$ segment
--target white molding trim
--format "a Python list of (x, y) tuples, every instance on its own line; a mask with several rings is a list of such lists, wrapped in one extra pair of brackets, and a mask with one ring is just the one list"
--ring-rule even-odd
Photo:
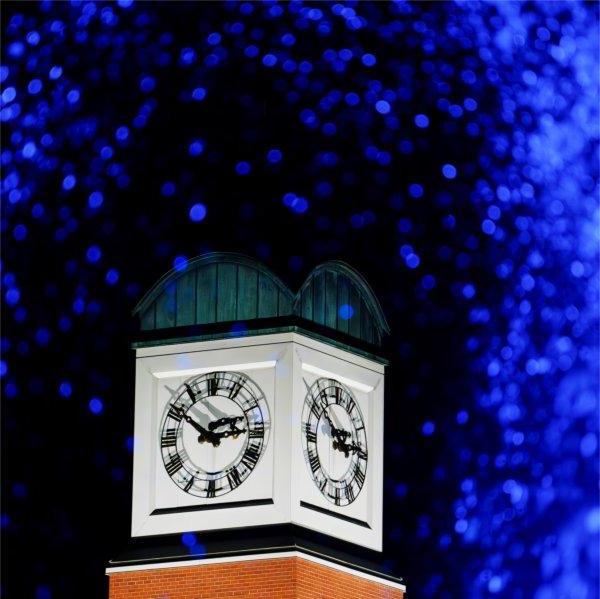
[(302, 370), (321, 376), (336, 379), (347, 385), (358, 389), (363, 392), (368, 393), (374, 389), (374, 386), (365, 384), (321, 368), (309, 364), (305, 362), (302, 362)]
[(398, 589), (406, 593), (406, 586), (379, 576), (377, 573), (366, 572), (332, 561), (301, 551), (285, 551), (281, 552), (266, 553), (232, 556), (211, 557), (193, 560), (170, 562), (161, 562), (150, 564), (124, 566), (106, 567), (106, 574), (110, 576), (119, 573), (170, 568), (191, 567), (216, 564), (257, 560), (280, 559), (295, 557), (309, 561), (327, 567), (383, 585)]
[(277, 360), (272, 360), (266, 361), (252, 363), (228, 364), (220, 365), (213, 365), (206, 367), (186, 369), (182, 369), (170, 371), (156, 371), (152, 373), (154, 377), (160, 379), (164, 378), (179, 377), (185, 376), (185, 377), (204, 374), (217, 370), (254, 370), (274, 368), (277, 364)]

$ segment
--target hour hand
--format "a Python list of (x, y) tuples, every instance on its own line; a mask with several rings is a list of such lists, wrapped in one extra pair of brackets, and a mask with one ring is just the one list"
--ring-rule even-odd
[(208, 425), (209, 430), (213, 431), (217, 428), (228, 425), (230, 425), (231, 430), (235, 430), (235, 423), (240, 421), (245, 418), (242, 416), (235, 416), (231, 417), (224, 417), (214, 421), (211, 421)]
[(342, 453), (344, 453), (345, 457), (348, 458), (351, 451), (354, 454), (361, 451), (361, 447), (354, 442), (348, 443), (342, 440), (337, 440), (333, 442), (333, 448), (336, 449)]

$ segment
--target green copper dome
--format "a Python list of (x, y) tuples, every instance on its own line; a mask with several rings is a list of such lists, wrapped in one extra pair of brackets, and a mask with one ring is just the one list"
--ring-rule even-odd
[(184, 270), (172, 270), (163, 276), (145, 295), (133, 311), (139, 318), (141, 331), (147, 331), (242, 321), (248, 329), (256, 329), (269, 318), (271, 323), (295, 316), (299, 322), (310, 322), (370, 344), (380, 345), (384, 334), (389, 334), (389, 329), (379, 302), (365, 279), (354, 269), (341, 261), (330, 261), (317, 266), (309, 275), (296, 295), (272, 272), (261, 263), (246, 256), (233, 253), (209, 253), (190, 260)]

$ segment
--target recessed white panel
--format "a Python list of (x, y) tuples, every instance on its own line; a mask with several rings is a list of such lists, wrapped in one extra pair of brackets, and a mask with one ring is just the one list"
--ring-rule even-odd
[(285, 344), (197, 351), (137, 358), (134, 478), (132, 536), (271, 524), (289, 521), (289, 469), (279, 460), (280, 475), (275, 477), (276, 457), (290, 456), (290, 441), (284, 434), (285, 422), (289, 421), (291, 370), (286, 363), (290, 358)]

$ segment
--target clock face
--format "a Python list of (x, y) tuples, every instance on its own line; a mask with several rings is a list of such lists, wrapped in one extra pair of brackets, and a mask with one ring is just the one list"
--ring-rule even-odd
[(305, 397), (302, 414), (302, 433), (304, 458), (313, 481), (324, 497), (337, 506), (346, 506), (353, 502), (361, 491), (366, 478), (368, 458), (367, 447), (367, 438), (364, 421), (358, 405), (350, 390), (339, 382), (330, 378), (318, 378), (308, 389)]
[(160, 445), (164, 467), (171, 480), (186, 493), (197, 497), (212, 498), (224, 495), (236, 489), (249, 477), (267, 447), (270, 424), (269, 412), (264, 393), (247, 375), (237, 372), (216, 371), (188, 379), (182, 384), (166, 407), (160, 432)]

